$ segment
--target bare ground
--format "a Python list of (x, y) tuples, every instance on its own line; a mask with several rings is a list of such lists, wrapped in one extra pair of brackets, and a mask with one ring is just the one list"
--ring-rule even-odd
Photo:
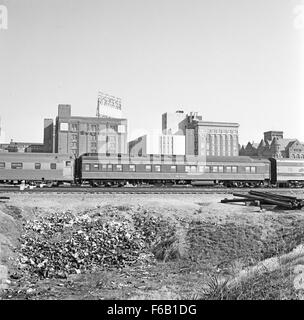
[[(304, 211), (261, 211), (256, 207), (245, 206), (241, 204), (222, 204), (218, 202), (226, 196), (219, 195), (73, 195), (51, 194), (47, 195), (31, 194), (16, 194), (6, 203), (0, 203), (0, 265), (7, 266), (9, 271), (8, 288), (0, 294), (5, 299), (194, 299), (198, 298), (267, 299), (299, 299), (299, 290), (294, 289), (294, 267), (302, 264), (302, 254), (285, 256), (304, 242)], [(68, 211), (77, 216), (89, 211), (106, 213), (107, 208), (119, 208), (119, 213), (131, 222), (130, 213), (144, 213), (162, 218), (174, 226), (177, 240), (170, 248), (179, 254), (173, 258), (161, 256), (156, 262), (140, 266), (128, 266), (124, 268), (94, 271), (70, 275), (65, 279), (39, 279), (25, 272), (20, 266), (19, 258), (20, 244), (19, 238), (24, 233), (23, 226), (25, 222), (55, 213)], [(220, 286), (223, 282), (231, 285), (232, 289), (228, 292)]]

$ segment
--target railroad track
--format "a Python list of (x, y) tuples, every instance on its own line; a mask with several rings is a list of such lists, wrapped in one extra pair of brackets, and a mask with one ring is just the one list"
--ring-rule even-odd
[(37, 194), (35, 193), (44, 194), (88, 194), (231, 194), (236, 192), (241, 193), (246, 193), (251, 190), (267, 191), (281, 194), (290, 193), (295, 193), (304, 197), (304, 189), (298, 189), (300, 188), (292, 189), (283, 188), (277, 189), (273, 188), (260, 188), (256, 189), (250, 188), (138, 188), (79, 188), (68, 187), (70, 188), (36, 188), (32, 190), (27, 189), (22, 191), (17, 188), (0, 188), (0, 193), (11, 194)]

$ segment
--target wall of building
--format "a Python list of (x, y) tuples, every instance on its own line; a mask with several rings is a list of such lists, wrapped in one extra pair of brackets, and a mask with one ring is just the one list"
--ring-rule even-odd
[(127, 120), (125, 119), (104, 118), (90, 117), (80, 117), (70, 116), (70, 112), (68, 107), (59, 105), (58, 116), (56, 119), (55, 140), (55, 152), (68, 154), (72, 154), (76, 156), (86, 153), (127, 153)]
[(129, 142), (128, 147), (129, 153), (132, 155), (160, 154), (167, 155), (185, 155), (185, 136), (174, 135), (154, 134), (148, 134)]
[(191, 155), (214, 156), (239, 156), (238, 124), (229, 123), (209, 122), (199, 121), (195, 121), (188, 123), (188, 127), (186, 130), (186, 153)]

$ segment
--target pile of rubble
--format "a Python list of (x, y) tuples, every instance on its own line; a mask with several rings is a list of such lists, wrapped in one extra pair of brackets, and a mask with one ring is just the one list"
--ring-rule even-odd
[(156, 259), (161, 259), (171, 251), (170, 246), (178, 240), (175, 234), (175, 227), (166, 220), (156, 216), (152, 213), (139, 209), (128, 212), (116, 207), (106, 207), (105, 211), (98, 209), (93, 212), (86, 212), (81, 215), (75, 215), (68, 211), (39, 216), (37, 219), (25, 222), (23, 227), (24, 231), (20, 239), (21, 245), (19, 252), (20, 268), (25, 271), (40, 278), (66, 278), (71, 274), (83, 273), (87, 271), (102, 270), (113, 268), (121, 268), (128, 266), (153, 264)]
[(33, 274), (37, 275), (41, 278), (65, 278), (70, 274), (77, 274), (82, 273), (88, 270), (93, 271), (93, 270), (116, 267), (121, 268), (127, 265), (133, 265), (136, 263), (152, 263), (154, 258), (153, 254), (148, 250), (147, 239), (148, 235), (142, 232), (142, 228), (131, 226), (128, 221), (113, 221), (113, 219), (107, 220), (101, 218), (93, 219), (88, 216), (76, 217), (69, 212), (55, 214), (32, 221), (28, 221), (24, 226), (25, 233), (21, 236), (21, 258), (20, 256), (21, 267)]

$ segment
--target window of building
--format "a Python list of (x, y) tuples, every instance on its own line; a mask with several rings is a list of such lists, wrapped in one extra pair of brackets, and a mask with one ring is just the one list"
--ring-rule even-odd
[(196, 173), (197, 171), (197, 167), (195, 166), (191, 166), (191, 171), (192, 173)]
[(198, 166), (199, 172), (202, 173), (204, 172), (204, 166)]
[(145, 168), (146, 171), (151, 171), (152, 167), (151, 165), (146, 165)]
[(190, 166), (185, 166), (185, 172), (190, 172)]
[(226, 168), (226, 172), (229, 173), (233, 172), (232, 171), (232, 167), (231, 166), (227, 166)]
[(78, 124), (71, 124), (71, 131), (77, 131), (78, 129)]
[(23, 163), (11, 163), (11, 169), (22, 169), (23, 167)]
[(92, 134), (91, 139), (93, 141), (97, 141), (97, 137), (96, 134)]
[(96, 148), (97, 147), (97, 143), (95, 142), (91, 142), (91, 148)]
[(78, 139), (78, 135), (76, 134), (72, 134), (72, 140), (77, 141)]
[(113, 170), (113, 166), (110, 164), (109, 163), (107, 167), (108, 171), (112, 171)]
[(236, 166), (232, 166), (232, 171), (233, 173), (237, 173), (237, 167)]
[(213, 166), (212, 169), (212, 171), (213, 173), (218, 172), (218, 167), (217, 166)]
[(224, 172), (224, 167), (223, 166), (219, 166), (218, 169), (219, 172), (222, 173)]
[(116, 171), (122, 171), (122, 166), (123, 165), (120, 164), (116, 165)]
[(72, 148), (75, 148), (73, 149), (77, 148), (77, 142), (72, 142)]
[(95, 148), (91, 148), (91, 153), (97, 153), (97, 149)]
[(85, 172), (86, 171), (90, 171), (90, 164), (85, 164), (84, 167)]
[(129, 171), (134, 172), (135, 172), (136, 168), (135, 165), (129, 165)]
[(50, 166), (51, 171), (52, 170), (56, 170), (56, 166), (57, 168), (56, 163), (51, 163)]
[(4, 169), (5, 167), (5, 162), (0, 162), (0, 169)]
[(161, 166), (159, 165), (155, 165), (155, 171), (157, 172), (161, 172)]
[(35, 163), (35, 168), (36, 170), (40, 170), (41, 168), (41, 163)]
[(170, 171), (172, 172), (176, 172), (176, 167), (177, 166), (173, 165), (171, 166), (170, 167)]
[(68, 123), (60, 123), (60, 130), (63, 131), (68, 131), (68, 127), (69, 127)]
[(97, 130), (97, 125), (91, 125), (91, 131), (96, 132)]

